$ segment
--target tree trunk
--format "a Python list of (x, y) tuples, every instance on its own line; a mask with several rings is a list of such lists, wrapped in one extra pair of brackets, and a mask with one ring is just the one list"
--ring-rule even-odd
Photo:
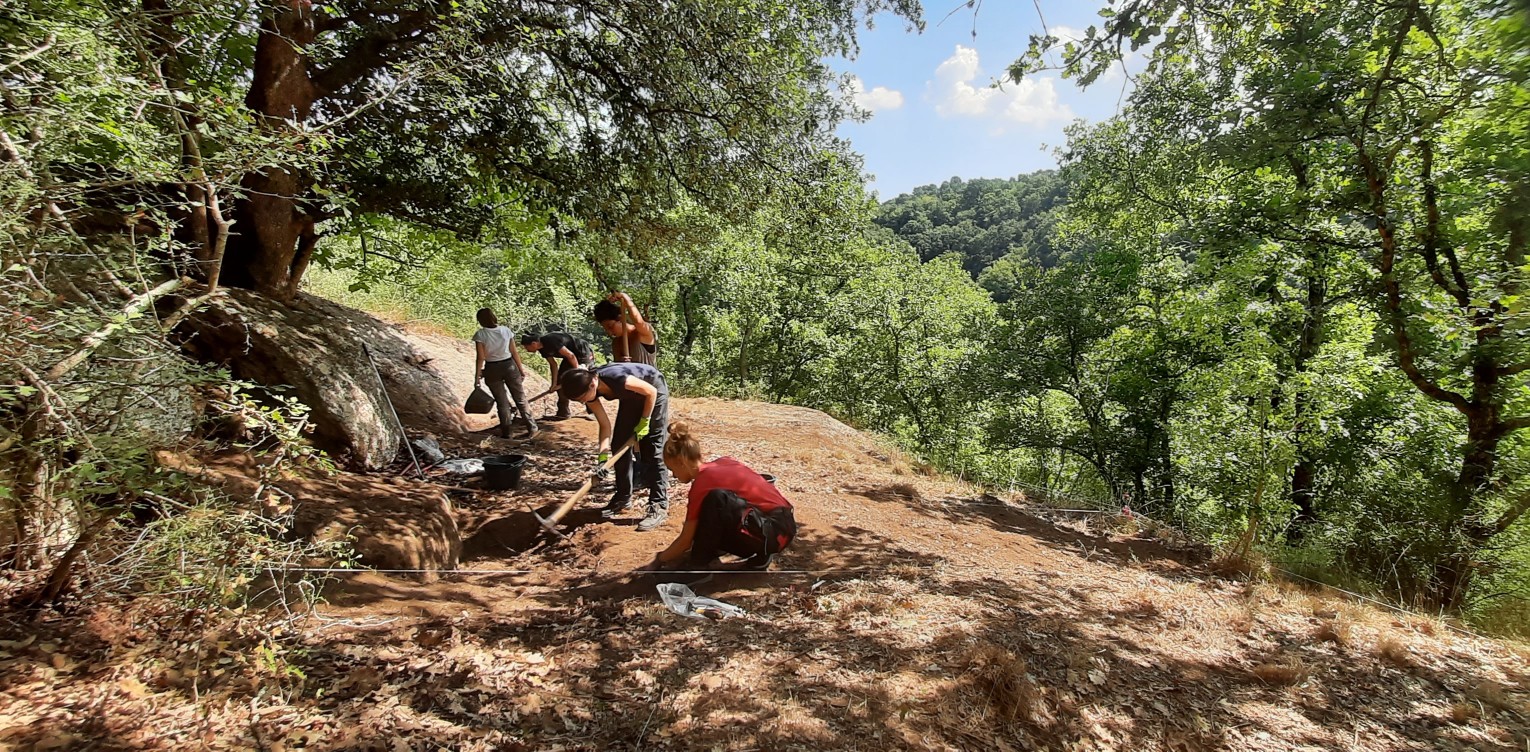
[(1460, 470), (1450, 489), (1449, 534), (1454, 549), (1443, 556), (1434, 566), (1432, 601), (1446, 611), (1460, 608), (1471, 585), (1480, 551), (1496, 532), (1474, 513), (1480, 495), (1488, 491), (1497, 462), (1497, 449), (1502, 437), (1502, 427), (1495, 410), (1481, 408), (1468, 416), (1468, 436)]
[(1159, 412), (1157, 426), (1158, 435), (1155, 442), (1156, 486), (1152, 491), (1157, 495), (1158, 514), (1167, 517), (1177, 517), (1175, 506), (1175, 489), (1173, 475), (1172, 440), (1171, 423), (1173, 406), (1177, 396), (1171, 391), (1160, 396)]
[[(303, 208), (302, 199), (311, 185), (311, 175), (285, 165), (270, 165), (246, 175), (241, 183), (245, 195), (233, 207), (239, 232), (228, 242), (223, 274), (224, 284), (249, 288), (283, 301), (292, 300), (306, 265), (314, 240), (314, 220)], [(261, 23), (247, 104), (259, 117), (264, 128), (280, 132), (308, 119), (319, 92), (309, 74), (307, 58), (302, 49), (316, 41), (315, 21), (309, 0), (282, 0)]]
[(1323, 340), (1324, 313), (1326, 305), (1326, 281), (1321, 269), (1309, 269), (1306, 279), (1307, 290), (1302, 327), (1293, 356), (1293, 373), (1299, 380), (1299, 385), (1293, 397), (1293, 442), (1295, 450), (1295, 461), (1291, 472), (1289, 501), (1296, 509), (1286, 533), (1287, 541), (1293, 544), (1300, 542), (1310, 525), (1318, 521), (1315, 505), (1317, 461), (1307, 439), (1311, 432), (1309, 411), (1312, 403), (1304, 378), (1308, 364), (1315, 358)]
[(690, 295), (695, 286), (681, 285), (678, 290), (677, 299), (681, 310), (683, 326), (682, 336), (678, 351), (678, 360), (676, 368), (676, 380), (682, 383), (688, 374), (688, 369), (697, 333), (694, 308), (690, 301)]

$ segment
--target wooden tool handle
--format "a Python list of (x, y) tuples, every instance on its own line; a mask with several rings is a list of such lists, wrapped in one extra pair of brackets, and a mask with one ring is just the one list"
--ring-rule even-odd
[[(558, 522), (581, 500), (592, 490), (597, 479), (592, 475), (574, 494), (555, 510), (553, 514), (544, 520), (544, 525), (551, 526)], [(631, 438), (601, 466), (606, 470), (611, 469), (622, 456), (636, 445), (637, 439)]]

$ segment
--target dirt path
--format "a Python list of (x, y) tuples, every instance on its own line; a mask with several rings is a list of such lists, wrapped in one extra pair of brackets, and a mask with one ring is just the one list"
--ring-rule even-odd
[[(697, 590), (748, 609), (745, 620), (689, 621), (663, 610), (649, 576), (631, 574), (679, 531), (685, 486), (674, 488), (674, 515), (660, 531), (636, 533), (637, 511), (612, 523), (599, 520), (600, 491), (566, 521), (574, 541), (564, 544), (539, 533), (529, 509), (549, 509), (577, 486), (589, 462), (596, 424), (580, 418), (555, 424), (529, 445), (474, 435), (442, 438), (451, 454), (518, 450), (534, 460), (518, 493), (451, 492), (464, 545), (461, 571), (431, 583), (373, 573), (342, 576), (326, 604), (281, 653), (284, 668), (255, 683), (163, 681), (164, 670), (184, 679), (186, 663), (113, 663), (114, 669), (70, 672), (31, 647), (4, 663), (0, 748), (38, 746), (43, 726), (97, 740), (110, 728), (108, 748), (592, 750), (616, 749), (1525, 750), (1530, 743), (1530, 654), (1517, 645), (1454, 633), (1435, 620), (1392, 614), (1273, 585), (1217, 579), (1188, 552), (1141, 535), (1128, 520), (1056, 521), (947, 479), (919, 475), (896, 451), (814, 410), (692, 398), (675, 401), (676, 416), (697, 423), (708, 455), (729, 454), (771, 475), (796, 506), (801, 535), (771, 573), (723, 577)], [(27, 712), (88, 688), (111, 702), (55, 702), (71, 712)], [(442, 364), (455, 363), (450, 340), (442, 344)]]

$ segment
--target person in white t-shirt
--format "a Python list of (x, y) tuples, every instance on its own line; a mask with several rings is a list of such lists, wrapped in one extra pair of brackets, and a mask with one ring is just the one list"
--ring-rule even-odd
[(536, 435), (538, 427), (531, 415), (524, 393), (523, 380), (526, 373), (514, 344), (515, 335), (508, 327), (500, 326), (491, 308), (481, 308), (475, 316), (481, 328), (473, 336), (476, 350), (475, 385), (485, 382), (495, 399), (500, 425), (500, 436), (510, 439), (511, 411), (511, 399), (518, 411), (528, 439)]

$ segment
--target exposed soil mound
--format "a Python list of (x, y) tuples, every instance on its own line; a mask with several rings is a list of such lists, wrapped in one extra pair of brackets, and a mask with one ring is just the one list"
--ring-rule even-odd
[[(379, 570), (402, 570), (396, 576), (430, 582), (440, 573), (457, 569), (462, 549), (455, 507), (439, 486), (390, 475), (361, 475), (342, 471), (331, 474), (309, 471), (300, 474), (278, 471), (267, 481), (272, 489), (259, 495), (268, 506), (292, 512), (292, 534), (317, 541), (348, 541), (362, 566)], [(175, 469), (215, 481), (239, 499), (255, 497), (263, 481), (258, 461), (245, 454), (215, 456), (202, 464), (168, 457), (162, 463)]]

